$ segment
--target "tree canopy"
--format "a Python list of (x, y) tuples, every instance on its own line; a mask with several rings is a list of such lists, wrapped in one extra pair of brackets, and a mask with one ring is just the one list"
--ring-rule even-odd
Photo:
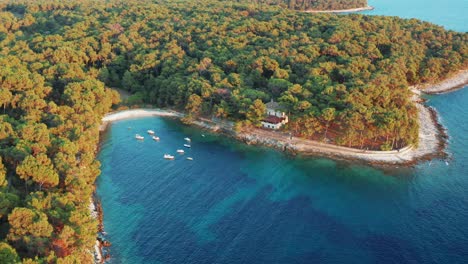
[[(151, 104), (160, 107), (169, 107), (188, 112), (194, 119), (198, 116), (215, 116), (257, 125), (266, 109), (264, 103), (274, 99), (289, 113), (289, 124), (283, 128), (295, 135), (358, 148), (393, 149), (417, 142), (417, 112), (407, 85), (437, 81), (467, 67), (468, 34), (445, 30), (441, 27), (414, 19), (359, 15), (307, 14), (280, 7), (272, 1), (267, 5), (245, 1), (158, 1), (142, 0), (114, 1), (88, 0), (16, 0), (0, 2), (0, 257), (9, 262), (38, 263), (90, 263), (92, 257), (89, 253), (96, 239), (97, 223), (90, 215), (88, 205), (101, 164), (95, 159), (99, 137), (98, 129), (102, 118), (119, 100), (118, 92), (108, 87), (124, 89), (132, 94), (127, 102)], [(325, 3), (325, 1), (287, 1), (293, 10), (308, 3)]]
[(358, 8), (365, 7), (367, 6), (367, 0), (237, 0), (237, 2), (247, 1), (251, 3), (258, 4), (274, 5), (278, 5), (282, 7), (286, 7), (295, 10), (338, 10)]

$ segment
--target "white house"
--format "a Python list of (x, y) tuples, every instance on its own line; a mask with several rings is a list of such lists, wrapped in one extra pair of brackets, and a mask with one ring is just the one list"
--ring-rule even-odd
[(285, 113), (281, 111), (281, 107), (278, 103), (271, 100), (270, 102), (266, 104), (266, 114), (265, 118), (261, 122), (263, 127), (265, 128), (274, 129), (278, 129), (283, 125), (287, 123), (288, 123), (288, 117)]

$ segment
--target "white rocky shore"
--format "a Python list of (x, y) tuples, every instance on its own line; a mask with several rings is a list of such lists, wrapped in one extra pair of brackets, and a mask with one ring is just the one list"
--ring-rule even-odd
[(371, 6), (365, 6), (367, 7), (353, 8), (349, 9), (331, 10), (308, 10), (302, 11), (300, 12), (311, 13), (343, 13), (360, 12), (369, 10), (373, 10), (375, 8)]
[(255, 129), (247, 132), (238, 134), (237, 137), (250, 144), (260, 144), (274, 147), (286, 151), (303, 154), (314, 154), (320, 156), (324, 156), (347, 159), (357, 159), (372, 163), (384, 164), (388, 165), (393, 164), (411, 164), (417, 162), (418, 160), (439, 155), (441, 143), (439, 127), (431, 110), (420, 103), (416, 103), (419, 111), (419, 117), (420, 126), (419, 133), (419, 143), (418, 147), (408, 146), (398, 150), (386, 151), (373, 151), (351, 148), (315, 141), (293, 137), (292, 140), (287, 134), (259, 129)]
[[(387, 151), (368, 151), (334, 145), (316, 141), (298, 138), (295, 137), (291, 139), (287, 134), (279, 132), (260, 129), (251, 129), (247, 132), (235, 133), (231, 122), (215, 120), (201, 119), (193, 122), (193, 124), (213, 131), (226, 133), (248, 144), (256, 144), (268, 146), (293, 153), (312, 154), (349, 159), (357, 159), (377, 163), (393, 164), (410, 163), (425, 156), (434, 154), (439, 149), (438, 129), (429, 109), (418, 103), (420, 124), (421, 123), (419, 136), (420, 140), (419, 147), (415, 148), (409, 146), (399, 150)], [(156, 109), (133, 109), (108, 114), (103, 119), (103, 129), (105, 129), (105, 124), (114, 121), (130, 118), (157, 116), (183, 118), (184, 114), (170, 110)]]
[(426, 84), (414, 86), (415, 89), (421, 90), (425, 93), (432, 94), (439, 94), (449, 92), (463, 87), (468, 84), (468, 69), (464, 69), (466, 70), (461, 70), (452, 76), (440, 82), (433, 84)]
[[(437, 84), (430, 84), (408, 87), (413, 91), (414, 95), (413, 99), (418, 109), (419, 129), (419, 143), (417, 147), (412, 146), (408, 146), (398, 150), (386, 151), (373, 151), (344, 147), (317, 141), (293, 137), (292, 139), (288, 134), (280, 132), (261, 129), (251, 129), (241, 132), (234, 132), (233, 123), (225, 120), (211, 120), (201, 118), (192, 122), (195, 125), (207, 129), (228, 134), (248, 144), (256, 144), (268, 146), (276, 148), (280, 150), (300, 154), (310, 154), (335, 158), (354, 159), (361, 160), (372, 163), (387, 164), (411, 164), (423, 159), (443, 156), (444, 141), (445, 133), (443, 128), (439, 123), (435, 109), (425, 106), (421, 96), (422, 91), (425, 93), (440, 93), (454, 90), (462, 87), (468, 83), (468, 70), (461, 70), (456, 74), (449, 78)], [(160, 109), (132, 109), (110, 113), (102, 119), (101, 131), (105, 130), (108, 123), (114, 121), (131, 118), (157, 116), (183, 118), (184, 114), (176, 111)]]
[[(94, 247), (94, 250), (91, 254), (95, 264), (99, 263), (103, 263), (103, 259), (102, 254), (100, 241), (96, 239)], [(93, 198), (90, 198), (89, 206), (88, 206), (90, 213), (91, 217), (95, 219), (98, 219), (98, 213), (97, 209), (93, 200)]]

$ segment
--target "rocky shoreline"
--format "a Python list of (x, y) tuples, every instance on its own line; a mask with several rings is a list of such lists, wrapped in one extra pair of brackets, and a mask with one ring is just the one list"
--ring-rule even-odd
[(415, 88), (424, 92), (428, 94), (441, 94), (457, 90), (462, 88), (468, 84), (468, 69), (458, 71), (456, 74), (455, 74), (448, 78), (440, 82), (433, 84), (425, 84), (413, 86)]
[(111, 244), (106, 240), (104, 236), (103, 215), (102, 207), (100, 202), (95, 193), (92, 198), (90, 198), (89, 209), (92, 217), (98, 221), (98, 234), (95, 242), (93, 256), (94, 264), (103, 263), (110, 258), (109, 250), (107, 249)]
[[(444, 150), (446, 143), (446, 135), (445, 130), (442, 125), (438, 122), (437, 113), (435, 110), (424, 105), (424, 101), (420, 99), (420, 91), (412, 89), (415, 93), (414, 100), (418, 109), (418, 115), (420, 126), (418, 147), (408, 146), (398, 150), (386, 151), (374, 151), (358, 149), (335, 145), (317, 141), (293, 137), (286, 133), (279, 131), (266, 130), (255, 128), (239, 132), (235, 132), (234, 127), (234, 123), (229, 121), (216, 119), (214, 120), (202, 118), (191, 121), (191, 124), (202, 128), (216, 132), (223, 133), (247, 144), (268, 146), (294, 155), (304, 155), (323, 156), (335, 159), (346, 160), (358, 160), (366, 163), (380, 165), (412, 165), (417, 163), (422, 160), (426, 160), (434, 158), (442, 158), (446, 157)], [(111, 113), (105, 116), (102, 121), (101, 131), (105, 130), (108, 123), (119, 120), (140, 117), (157, 116), (183, 118), (184, 114), (173, 110), (155, 109), (133, 109)]]
[[(418, 108), (419, 130), (419, 142), (418, 147), (408, 146), (398, 150), (386, 151), (371, 151), (345, 147), (316, 141), (293, 137), (283, 132), (252, 128), (247, 131), (235, 132), (233, 122), (217, 119), (212, 120), (201, 118), (190, 122), (192, 124), (216, 132), (221, 132), (248, 144), (263, 145), (293, 154), (324, 156), (336, 159), (357, 160), (372, 164), (385, 165), (413, 165), (422, 160), (427, 160), (435, 158), (447, 158), (445, 151), (447, 136), (445, 129), (439, 122), (437, 111), (431, 107), (427, 107), (421, 97), (421, 93), (436, 94), (452, 91), (464, 87), (468, 82), (468, 70), (462, 70), (454, 75), (436, 84), (425, 84), (409, 87), (414, 93), (413, 100)], [(140, 117), (157, 116), (183, 118), (184, 114), (173, 110), (155, 109), (132, 109), (110, 113), (103, 118), (100, 131), (104, 131), (109, 123), (117, 120)]]
[[(94, 263), (97, 264), (105, 263), (111, 257), (110, 253), (109, 248), (111, 244), (105, 237), (106, 233), (104, 230), (103, 217), (103, 212), (101, 203), (99, 198), (94, 190), (92, 197), (90, 199), (89, 206), (90, 216), (98, 221), (98, 231), (95, 242), (94, 249), (91, 255), (93, 256)], [(108, 122), (102, 122), (99, 128), (99, 132), (100, 142), (101, 142), (103, 134), (107, 128)], [(100, 152), (100, 143), (97, 147), (96, 152)], [(94, 189), (97, 187), (95, 185)]]

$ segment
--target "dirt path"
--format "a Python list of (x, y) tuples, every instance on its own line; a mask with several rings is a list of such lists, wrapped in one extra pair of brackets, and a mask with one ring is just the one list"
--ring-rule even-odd
[(370, 6), (366, 6), (368, 7), (354, 8), (350, 9), (332, 10), (311, 10), (301, 11), (299, 12), (310, 13), (345, 13), (356, 12), (360, 12), (374, 9), (374, 7)]

